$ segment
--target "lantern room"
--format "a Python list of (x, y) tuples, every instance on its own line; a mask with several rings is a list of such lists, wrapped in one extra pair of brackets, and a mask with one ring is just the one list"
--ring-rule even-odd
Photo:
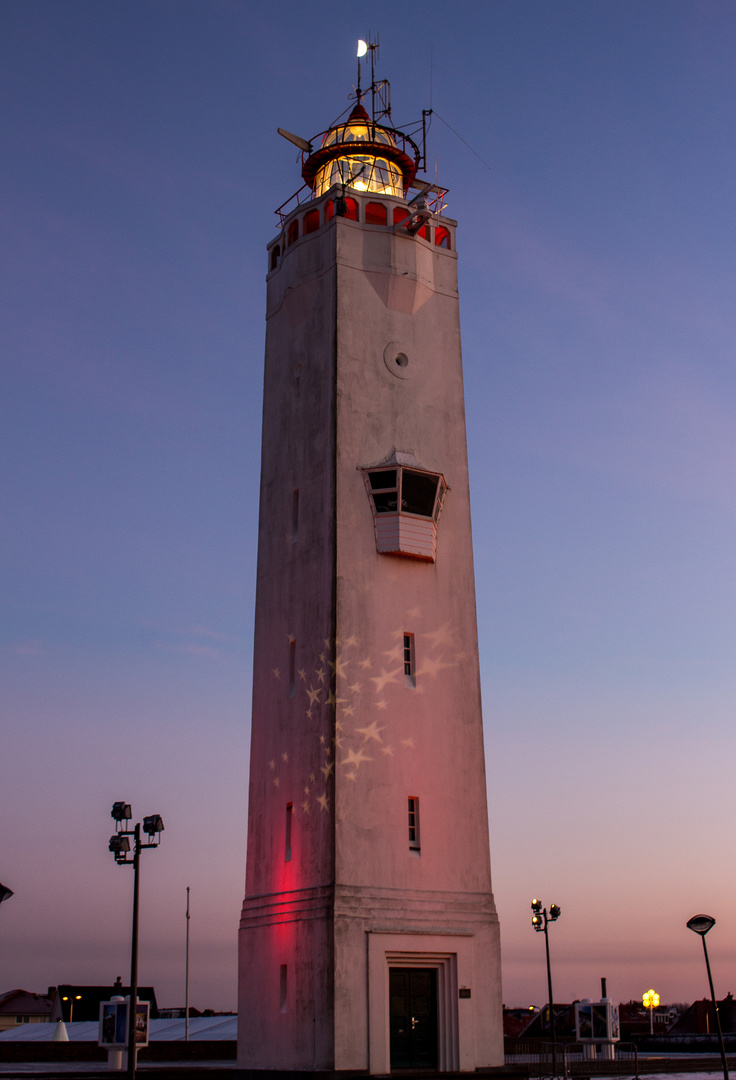
[(323, 134), (320, 148), (310, 154), (303, 162), (302, 174), (305, 181), (312, 189), (315, 197), (322, 195), (337, 183), (360, 190), (403, 198), (416, 175), (420, 159), (419, 149), (409, 137), (400, 132), (380, 125), (371, 119), (359, 100), (346, 122), (332, 127)]

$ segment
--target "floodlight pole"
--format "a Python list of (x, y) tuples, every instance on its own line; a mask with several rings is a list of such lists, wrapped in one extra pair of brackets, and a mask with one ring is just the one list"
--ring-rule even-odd
[(544, 912), (544, 932), (546, 952), (547, 975), (548, 987), (548, 995), (550, 1015), (550, 1030), (552, 1042), (553, 1076), (557, 1076), (556, 1047), (556, 1029), (553, 1002), (553, 996), (551, 974), (551, 968), (548, 929), (548, 920), (546, 910)]
[(534, 900), (532, 904), (533, 917), (532, 922), (535, 931), (544, 933), (545, 940), (550, 1026), (550, 1032), (552, 1043), (552, 1060), (553, 1076), (557, 1076), (557, 1058), (555, 1017), (554, 1013), (548, 929), (548, 923), (556, 920), (560, 914), (560, 908), (556, 905), (551, 905), (549, 912), (542, 905), (540, 901)]
[[(136, 1037), (138, 978), (139, 879), (141, 849), (158, 847), (158, 842), (141, 843), (141, 823), (137, 823), (132, 830), (124, 827), (132, 817), (130, 805), (123, 802), (115, 802), (111, 815), (116, 823), (116, 832), (110, 839), (109, 847), (118, 865), (133, 866), (134, 872), (133, 919), (132, 930), (130, 990), (128, 1013), (127, 1066), (128, 1080), (135, 1080), (137, 1052)], [(150, 837), (159, 837), (164, 825), (160, 815), (152, 815), (143, 819), (143, 831)], [(133, 837), (133, 858), (129, 859), (130, 844), (129, 837)]]
[[(551, 974), (551, 967), (547, 919), (545, 914), (544, 934), (545, 938), (546, 956), (548, 987), (548, 996), (550, 1012), (550, 1025), (553, 1048), (553, 1059), (555, 1058), (556, 1036), (556, 1032), (555, 1019), (553, 1005), (553, 996)], [(553, 1066), (556, 1074), (556, 1062), (553, 1060)]]
[(134, 1080), (135, 1076), (137, 1060), (136, 1033), (138, 978), (138, 940), (139, 918), (139, 878), (140, 856), (140, 823), (136, 823), (134, 830), (134, 853), (133, 858), (134, 882), (132, 936), (130, 987), (130, 1000), (128, 1014), (128, 1051), (127, 1072), (130, 1080)]

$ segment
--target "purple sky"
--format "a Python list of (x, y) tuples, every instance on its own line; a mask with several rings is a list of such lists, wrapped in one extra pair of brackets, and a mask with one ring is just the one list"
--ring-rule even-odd
[(506, 1005), (542, 1004), (547, 999), (543, 941), (531, 931), (529, 903), (534, 895), (563, 908), (551, 935), (555, 998), (596, 997), (606, 975), (610, 996), (627, 1001), (654, 986), (665, 1003), (707, 994), (701, 947), (684, 922), (703, 909), (719, 920), (709, 939), (716, 991), (736, 990), (733, 849), (736, 669), (736, 142), (736, 7), (728, 0), (511, 0), (412, 6), (376, 1), (361, 23), (347, 8), (239, 0), (6, 1), (1, 5), (0, 344), (3, 377), (0, 799), (0, 879), (16, 893), (0, 910), (0, 990), (128, 978), (132, 876), (107, 854), (112, 801), (129, 800), (137, 817), (160, 811), (167, 831), (142, 868), (140, 977), (167, 1007), (184, 1003), (185, 886), (191, 886), (192, 1005), (235, 1008), (236, 936), (244, 879), (251, 662), (267, 243), (275, 233), (274, 209), (300, 186), (297, 151), (275, 133), (278, 125), (309, 138), (343, 112), (356, 77), (356, 38), (380, 32), (379, 76), (390, 78), (397, 127), (435, 107), (428, 148), (431, 175), (450, 188), (447, 213), (457, 219), (468, 428), (495, 894), (501, 920)]

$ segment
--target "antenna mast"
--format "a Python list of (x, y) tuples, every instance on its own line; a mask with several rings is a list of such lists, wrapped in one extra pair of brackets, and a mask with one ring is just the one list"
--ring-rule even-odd
[(371, 116), (374, 124), (386, 117), (391, 121), (390, 86), (388, 80), (375, 80), (375, 67), (379, 51), (379, 40), (376, 34), (376, 41), (371, 41), (369, 34), (367, 39), (358, 41), (358, 83), (356, 91), (359, 102), (364, 95), (361, 85), (361, 70), (360, 59), (370, 52), (371, 78), (370, 90), (371, 96)]

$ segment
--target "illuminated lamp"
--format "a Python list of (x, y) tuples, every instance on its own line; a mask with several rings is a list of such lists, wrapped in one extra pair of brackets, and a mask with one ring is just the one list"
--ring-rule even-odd
[(419, 149), (407, 135), (373, 122), (359, 100), (346, 121), (327, 130), (322, 136), (322, 145), (305, 159), (302, 168), (302, 176), (317, 197), (324, 194), (337, 184), (357, 187), (355, 180), (360, 170), (365, 172), (359, 187), (363, 190), (402, 198), (415, 178), (420, 159)]

